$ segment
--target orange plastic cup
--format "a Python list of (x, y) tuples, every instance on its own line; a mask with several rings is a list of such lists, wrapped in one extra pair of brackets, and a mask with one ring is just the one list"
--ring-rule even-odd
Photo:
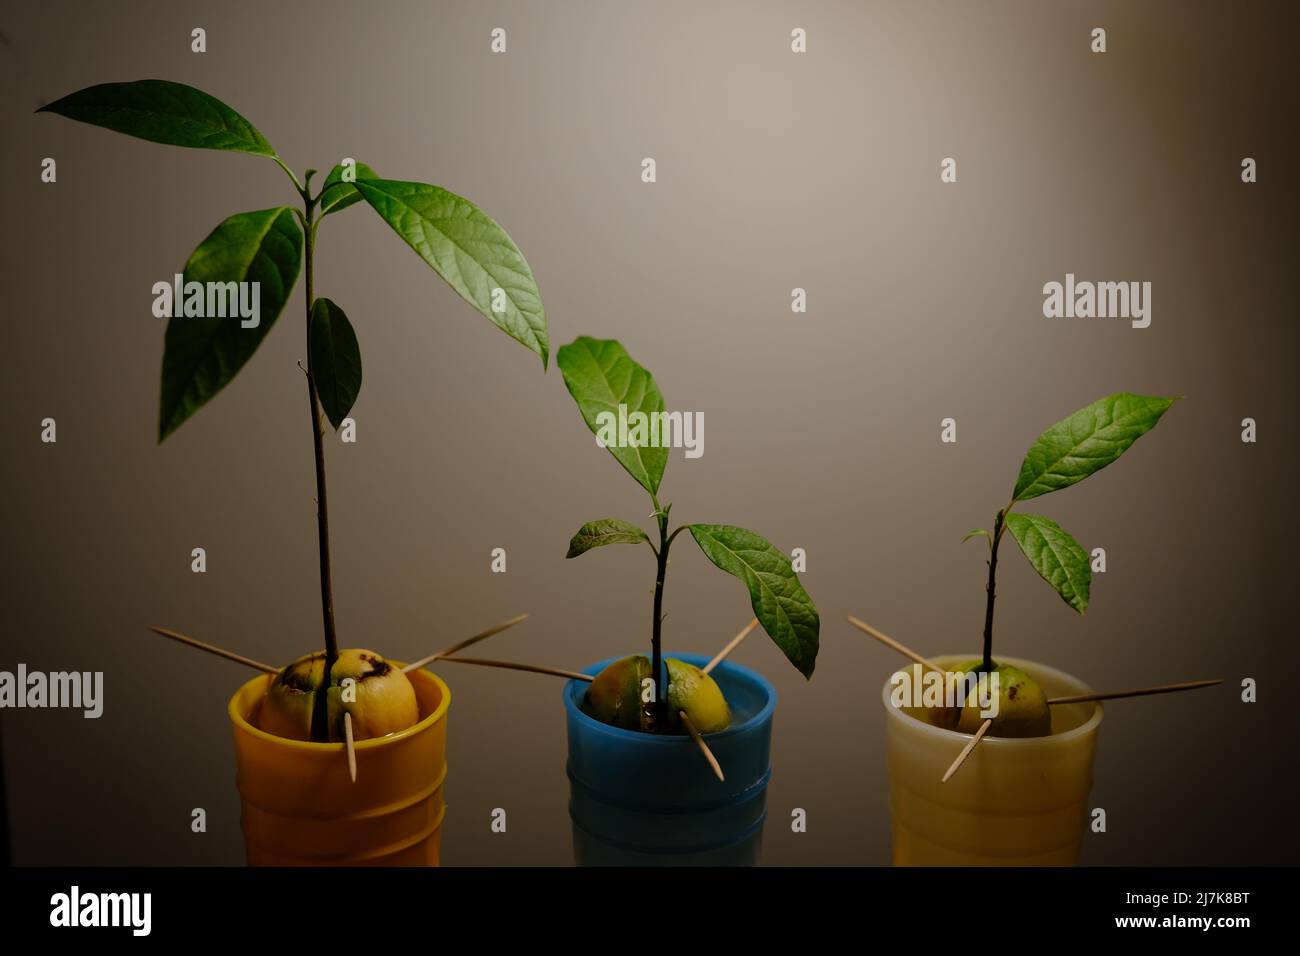
[[(1086, 824), (1096, 742), (1103, 711), (1098, 702), (1052, 706), (1052, 735), (1035, 738), (985, 737), (950, 781), (941, 784), (943, 774), (970, 739), (970, 735), (929, 725), (914, 708), (894, 708), (891, 698), (892, 680), (883, 687), (882, 698), (885, 706), (894, 864), (910, 866), (1075, 866)], [(1045, 665), (999, 655), (996, 660), (1019, 667), (1037, 681), (1050, 697), (1090, 693), (1086, 683)], [(947, 668), (979, 657), (978, 653), (931, 658), (936, 665)]]
[(249, 865), (434, 866), (439, 864), (440, 832), (445, 810), (444, 798), (446, 727), (451, 694), (445, 682), (423, 668), (409, 675), (417, 696), (421, 720), (402, 732), (355, 743), (357, 780), (350, 779), (344, 744), (296, 741), (268, 734), (257, 728), (258, 712), (272, 674), (247, 681), (231, 698), (228, 709), (234, 732), (242, 826)]

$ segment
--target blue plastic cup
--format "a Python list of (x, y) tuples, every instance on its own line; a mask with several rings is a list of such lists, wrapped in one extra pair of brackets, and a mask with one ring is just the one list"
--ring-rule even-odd
[[(771, 775), (770, 756), (771, 723), (776, 701), (775, 689), (761, 675), (725, 661), (712, 672), (731, 708), (733, 723), (724, 731), (703, 735), (723, 771), (726, 781), (719, 781), (690, 736), (641, 733), (607, 725), (585, 714), (581, 708), (589, 683), (569, 680), (564, 689), (569, 749), (567, 770), (571, 786), (570, 808), (576, 862), (580, 865), (755, 865), (758, 861), (766, 812), (766, 788)], [(710, 658), (693, 654), (665, 654), (702, 668)], [(585, 668), (583, 672), (594, 676), (619, 658), (611, 658)]]

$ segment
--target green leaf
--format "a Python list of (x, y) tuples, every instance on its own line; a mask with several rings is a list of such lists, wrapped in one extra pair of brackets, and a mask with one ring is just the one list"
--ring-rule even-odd
[(962, 543), (964, 543), (972, 537), (981, 536), (985, 536), (991, 543), (992, 537), (990, 532), (985, 529), (973, 529), (962, 538)]
[(180, 83), (151, 79), (131, 82), (102, 84), (79, 90), (41, 108), (36, 112), (51, 112), (75, 120), (154, 142), (185, 147), (238, 151), (271, 157), (277, 156), (275, 150), (256, 128), (236, 111), (205, 92)]
[(1055, 424), (1042, 433), (1026, 453), (1013, 494), (1013, 502), (1025, 500), (1070, 486), (1111, 464), (1140, 437), (1156, 425), (1160, 418), (1176, 399), (1118, 393), (1098, 400)]
[(259, 313), (257, 326), (244, 328), (240, 317), (186, 317), (178, 304), (167, 326), (162, 373), (159, 426), (160, 443), (226, 385), (250, 358), (274, 324), (290, 294), (299, 271), (303, 236), (289, 207), (280, 207), (234, 215), (222, 222), (194, 251), (184, 269), (184, 281), (204, 283), (259, 282)]
[[(354, 186), (379, 215), (460, 295), (492, 323), (541, 357), (545, 369), (549, 352), (548, 332), (543, 304), (532, 273), (520, 250), (498, 224), (467, 200), (434, 185), (359, 177)], [(501, 290), (498, 299), (499, 311), (493, 311), (494, 290)]]
[[(320, 209), (322, 217), (331, 213), (339, 211), (361, 201), (361, 196), (352, 183), (343, 181), (343, 165), (336, 165), (325, 180), (320, 197)], [(355, 163), (355, 174), (357, 179), (373, 179), (377, 178), (372, 168), (363, 163)]]
[(1091, 568), (1087, 554), (1077, 541), (1055, 522), (1043, 516), (1019, 513), (1008, 513), (1005, 520), (1025, 556), (1043, 579), (1053, 586), (1067, 604), (1081, 614), (1086, 611), (1090, 597)]
[(603, 440), (606, 448), (651, 495), (656, 495), (667, 463), (668, 449), (666, 445), (619, 444), (617, 432), (620, 405), (626, 406), (627, 416), (637, 411), (651, 416), (664, 411), (664, 401), (652, 375), (632, 359), (620, 343), (614, 340), (599, 340), (584, 336), (558, 350), (557, 361), (566, 385), (590, 429)]
[(716, 566), (740, 579), (749, 590), (753, 611), (761, 625), (795, 667), (808, 679), (812, 676), (819, 647), (819, 614), (812, 600), (800, 583), (788, 557), (757, 533), (733, 526), (695, 524), (687, 526), (703, 552)]
[(649, 542), (649, 538), (640, 527), (619, 519), (602, 519), (584, 524), (570, 542), (566, 558), (573, 558), (594, 548), (611, 544)]
[(319, 298), (313, 303), (309, 338), (310, 352), (310, 370), (321, 405), (333, 427), (337, 430), (355, 402), (362, 383), (362, 368), (359, 347), (354, 331), (345, 313), (331, 299)]

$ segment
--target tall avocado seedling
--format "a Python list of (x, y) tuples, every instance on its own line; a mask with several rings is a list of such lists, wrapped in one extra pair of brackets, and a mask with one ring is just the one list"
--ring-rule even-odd
[[(247, 153), (268, 158), (288, 175), (301, 204), (235, 214), (221, 222), (190, 256), (184, 267), (183, 280), (165, 335), (158, 436), (163, 441), (231, 381), (256, 350), (283, 310), (301, 269), (305, 274), (306, 378), (313, 440), (318, 511), (319, 571), (325, 648), (323, 674), (338, 678), (334, 666), (340, 656), (333, 609), (322, 413), (337, 430), (355, 403), (361, 385), (362, 369), (357, 337), (345, 312), (329, 298), (317, 297), (313, 264), (318, 231), (325, 219), (363, 200), (436, 272), (485, 318), (547, 362), (549, 345), (543, 305), (528, 263), (505, 231), (471, 202), (436, 185), (379, 178), (365, 163), (336, 164), (315, 194), (310, 187), (315, 170), (307, 169), (300, 180), (261, 133), (238, 112), (201, 90), (169, 81), (143, 80), (92, 86), (69, 95), (39, 110), (161, 144)], [(257, 282), (260, 319), (251, 325), (210, 311), (211, 291), (250, 287)], [(311, 740), (337, 739), (327, 693), (308, 694)], [(309, 661), (281, 673), (286, 693), (304, 693), (294, 682), (320, 682)], [(363, 653), (358, 662), (343, 663), (367, 676), (386, 677), (395, 671)]]
[[(664, 586), (671, 544), (682, 531), (688, 531), (708, 559), (746, 584), (757, 621), (803, 676), (811, 679), (819, 646), (819, 613), (797, 577), (788, 558), (759, 534), (730, 525), (688, 524), (669, 531), (670, 504), (661, 504), (658, 495), (669, 452), (662, 439), (666, 429), (658, 426), (652, 433), (661, 436), (659, 444), (651, 443), (649, 427), (643, 435), (629, 429), (627, 443), (603, 442), (613, 456), (649, 495), (657, 528), (654, 540), (637, 525), (613, 517), (584, 524), (571, 540), (566, 557), (573, 558), (599, 546), (618, 543), (648, 544), (656, 563), (649, 667), (654, 688), (666, 687), (668, 692), (643, 698), (642, 713), (626, 724), (661, 733), (674, 728), (676, 711), (666, 706), (674, 694), (673, 666), (663, 683), (662, 633)], [(587, 426), (600, 438), (609, 434), (608, 422), (643, 415), (642, 422), (666, 423), (664, 400), (651, 374), (633, 360), (618, 341), (581, 337), (557, 351), (557, 364)], [(709, 677), (679, 662), (673, 662), (683, 684), (703, 684)], [(725, 726), (725, 719), (695, 719), (701, 730)], [(616, 706), (629, 696), (617, 692), (610, 698)], [(725, 702), (711, 710), (726, 717)], [(604, 686), (600, 676), (593, 684), (593, 693)], [(632, 680), (628, 689), (635, 691), (640, 681)]]

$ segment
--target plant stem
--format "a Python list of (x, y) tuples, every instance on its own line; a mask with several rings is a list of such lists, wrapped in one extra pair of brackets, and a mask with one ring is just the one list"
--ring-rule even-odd
[(662, 647), (661, 642), (663, 593), (671, 538), (667, 532), (668, 515), (659, 505), (657, 499), (652, 494), (660, 535), (660, 546), (657, 552), (657, 573), (653, 601), (652, 652), (652, 669), (655, 691), (655, 699), (648, 712), (652, 729), (666, 727), (667, 681), (660, 685), (662, 670)]
[(1005, 515), (1007, 508), (997, 512), (991, 540), (988, 581), (986, 588), (987, 595), (984, 631), (983, 656), (980, 672), (988, 672), (993, 669), (992, 656), (992, 632), (995, 597), (995, 584), (998, 550), (1001, 538), (1005, 529)]
[(320, 581), (325, 647), (325, 665), (321, 684), (316, 695), (312, 717), (312, 739), (328, 742), (328, 690), (333, 665), (339, 658), (332, 595), (327, 495), (323, 445), (323, 429), (320, 406), (316, 389), (310, 340), (314, 284), (315, 202), (305, 188), (302, 192), (305, 208), (304, 252), (305, 260), (307, 349), (307, 381), (313, 438), (315, 464)]
[(306, 188), (293, 171), (278, 155), (273, 155), (271, 158), (286, 174), (291, 180), (295, 188), (300, 194), (304, 193)]

